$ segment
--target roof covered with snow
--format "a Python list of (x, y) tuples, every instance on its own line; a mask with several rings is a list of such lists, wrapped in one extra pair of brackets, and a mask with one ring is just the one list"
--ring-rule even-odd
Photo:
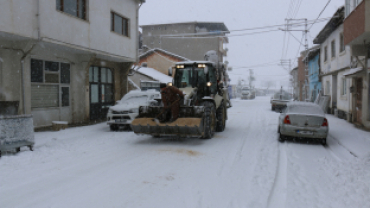
[(138, 69), (137, 72), (138, 73), (151, 77), (153, 79), (161, 82), (164, 83), (172, 82), (172, 77), (162, 73), (152, 68), (144, 67), (142, 67)]
[(344, 76), (348, 76), (353, 75), (357, 73), (362, 71), (364, 69), (361, 67), (357, 68), (351, 68), (350, 71), (343, 74)]
[(149, 50), (138, 57), (141, 59), (146, 57), (155, 53), (162, 53), (175, 58), (179, 59), (183, 61), (188, 61), (189, 59), (179, 55), (173, 53), (159, 48), (156, 48)]
[(221, 31), (227, 33), (229, 33), (229, 31), (225, 24), (222, 22), (200, 22), (195, 21), (191, 22), (187, 22), (169, 23), (152, 24), (148, 25), (140, 25), (140, 27), (154, 26), (165, 25), (171, 25), (188, 24), (192, 24), (202, 28), (206, 28), (209, 31)]
[(344, 15), (344, 6), (341, 6), (335, 13), (333, 16), (320, 32), (315, 38), (313, 41), (314, 44), (320, 44), (324, 42), (330, 35), (333, 31), (335, 31), (342, 23), (343, 25)]

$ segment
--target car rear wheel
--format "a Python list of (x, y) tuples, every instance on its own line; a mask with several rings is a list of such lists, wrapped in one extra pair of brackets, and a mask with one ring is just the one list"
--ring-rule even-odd
[(113, 131), (118, 131), (119, 127), (118, 125), (110, 125), (110, 130)]
[(321, 142), (322, 145), (325, 146), (326, 146), (327, 142), (325, 141), (328, 139), (324, 138)]
[(280, 142), (284, 142), (285, 141), (285, 137), (280, 133), (280, 128), (279, 126), (278, 133), (278, 141)]

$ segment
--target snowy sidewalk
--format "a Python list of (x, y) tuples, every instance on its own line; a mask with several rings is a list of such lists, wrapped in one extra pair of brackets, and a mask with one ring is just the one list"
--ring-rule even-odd
[(370, 157), (370, 132), (365, 131), (357, 128), (352, 124), (346, 121), (347, 120), (340, 119), (332, 115), (326, 115), (329, 122), (329, 136), (335, 139), (338, 143), (344, 147), (357, 157), (362, 158), (366, 157)]

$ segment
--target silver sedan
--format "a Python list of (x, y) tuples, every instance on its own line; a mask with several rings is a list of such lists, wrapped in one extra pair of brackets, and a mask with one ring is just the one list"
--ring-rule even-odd
[(303, 102), (289, 102), (286, 109), (280, 114), (279, 119), (278, 129), (279, 137), (279, 141), (282, 142), (285, 140), (293, 138), (306, 138), (312, 140), (318, 141), (324, 145), (326, 145), (326, 140), (328, 133), (329, 129), (329, 125), (324, 112), (318, 104)]

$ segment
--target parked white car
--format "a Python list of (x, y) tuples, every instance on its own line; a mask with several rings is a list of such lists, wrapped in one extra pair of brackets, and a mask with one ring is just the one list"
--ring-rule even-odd
[(317, 141), (325, 145), (329, 129), (329, 125), (324, 112), (320, 106), (316, 104), (307, 102), (289, 102), (286, 109), (279, 115), (278, 133), (280, 133), (279, 137), (279, 141), (283, 142), (285, 140), (293, 138), (299, 139), (304, 138)]
[(121, 100), (117, 101), (117, 104), (109, 108), (107, 116), (107, 123), (112, 131), (116, 131), (121, 127), (129, 128), (131, 123), (138, 115), (140, 106), (145, 106), (150, 105), (156, 103), (155, 99), (160, 99), (161, 97), (160, 92), (153, 90), (142, 91), (138, 90), (134, 90), (126, 94)]

